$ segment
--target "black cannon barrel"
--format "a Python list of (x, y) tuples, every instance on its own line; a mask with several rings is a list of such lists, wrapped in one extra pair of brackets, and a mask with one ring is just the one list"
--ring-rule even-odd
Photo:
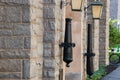
[(87, 50), (86, 57), (87, 55), (87, 60), (86, 64), (87, 72), (88, 75), (92, 75), (93, 71), (92, 67), (93, 69), (92, 65), (93, 67), (93, 64), (92, 57), (96, 55), (92, 52), (92, 43), (93, 45), (92, 40), (92, 36), (93, 38), (92, 33), (92, 25), (90, 24), (88, 24), (87, 37)]
[(63, 57), (63, 61), (65, 61), (67, 65), (65, 66), (69, 67), (69, 63), (73, 61), (72, 54), (72, 41), (71, 28), (71, 23), (72, 19), (68, 18), (66, 18), (65, 32), (65, 35), (64, 42), (66, 46), (64, 46), (64, 48), (63, 52), (64, 50), (63, 54), (64, 52)]
[(75, 47), (75, 43), (72, 43), (72, 37), (71, 24), (72, 19), (68, 18), (66, 18), (65, 32), (64, 42), (59, 45), (59, 46), (64, 48), (63, 51), (63, 60), (66, 64), (67, 67), (71, 66), (69, 64), (73, 61), (72, 48), (73, 47)]

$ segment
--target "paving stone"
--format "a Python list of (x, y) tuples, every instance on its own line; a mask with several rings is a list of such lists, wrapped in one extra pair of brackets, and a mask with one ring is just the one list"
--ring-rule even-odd
[(104, 80), (120, 80), (120, 67), (119, 67), (113, 71), (101, 79)]

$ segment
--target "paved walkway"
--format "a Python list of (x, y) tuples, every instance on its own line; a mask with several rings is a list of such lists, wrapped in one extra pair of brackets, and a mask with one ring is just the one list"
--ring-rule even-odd
[(112, 72), (105, 76), (102, 80), (120, 80), (120, 66)]

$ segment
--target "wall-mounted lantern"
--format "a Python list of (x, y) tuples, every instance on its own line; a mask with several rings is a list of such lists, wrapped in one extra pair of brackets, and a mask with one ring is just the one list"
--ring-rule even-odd
[(100, 19), (101, 17), (103, 6), (103, 5), (100, 1), (96, 0), (95, 2), (91, 3), (92, 11), (92, 13), (93, 19)]
[(84, 10), (89, 9), (87, 8), (91, 7), (92, 14), (92, 18), (95, 19), (100, 19), (102, 14), (103, 5), (99, 0), (95, 0), (95, 1), (91, 3), (91, 4), (84, 8)]
[(72, 48), (73, 47), (75, 47), (75, 43), (72, 43), (72, 38), (71, 27), (71, 23), (72, 19), (68, 18), (66, 18), (65, 32), (64, 42), (60, 44), (60, 47), (64, 47), (63, 52), (63, 60), (66, 64), (67, 67), (71, 66), (68, 64), (71, 63), (73, 61)]
[(70, 2), (64, 1), (61, 0), (61, 6), (60, 4), (62, 10), (62, 7), (69, 4), (70, 5), (71, 5), (72, 12), (73, 11), (81, 11), (83, 2), (85, 0), (70, 0)]
[(71, 3), (72, 7), (71, 5), (72, 11), (81, 11), (83, 2), (85, 0), (72, 0)]

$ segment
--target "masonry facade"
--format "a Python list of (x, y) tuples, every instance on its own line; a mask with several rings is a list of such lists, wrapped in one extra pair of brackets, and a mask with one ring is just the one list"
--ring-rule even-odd
[[(86, 21), (84, 18), (84, 11), (80, 12), (73, 12), (66, 9), (70, 9), (70, 6), (61, 8), (60, 7), (61, 0), (0, 0), (0, 80), (53, 80), (65, 80), (65, 75), (69, 74), (72, 74), (73, 77), (78, 77), (73, 79), (78, 80), (85, 80), (86, 69), (84, 68), (86, 67), (85, 62), (85, 58), (84, 53), (86, 53), (86, 39), (87, 41), (86, 34)], [(64, 41), (65, 21), (66, 16), (67, 17), (73, 17), (72, 26), (73, 32), (72, 30), (73, 40), (77, 45), (73, 52), (74, 60), (72, 64), (71, 63), (71, 68), (65, 68), (65, 65), (62, 58), (63, 55), (62, 52), (63, 49), (59, 47), (59, 44)], [(103, 21), (101, 21), (99, 27), (100, 25), (104, 28), (99, 28), (103, 30), (104, 30), (103, 36), (99, 31), (98, 27), (94, 29), (96, 29), (97, 37), (94, 37), (94, 42), (96, 39), (99, 43), (103, 43), (104, 48), (100, 58), (102, 58), (102, 62), (106, 65), (108, 41), (108, 27), (107, 29), (108, 23), (107, 24), (109, 10), (108, 12), (109, 4), (109, 0), (101, 0), (103, 1), (105, 6), (103, 16)], [(99, 53), (99, 49), (98, 48), (102, 45), (98, 45), (94, 44), (94, 47), (97, 46), (97, 49), (93, 50)], [(104, 41), (100, 42), (99, 36), (101, 36)], [(93, 25), (96, 25), (100, 23), (96, 22), (94, 22), (97, 23)], [(87, 0), (85, 0), (85, 4), (87, 4)], [(96, 59), (96, 63), (100, 61)], [(98, 65), (94, 68), (97, 69)], [(73, 74), (74, 72), (78, 74)], [(70, 11), (69, 13), (66, 12)], [(98, 57), (101, 55), (96, 56)], [(69, 77), (68, 80), (70, 80)], [(90, 16), (92, 15), (87, 15)]]

